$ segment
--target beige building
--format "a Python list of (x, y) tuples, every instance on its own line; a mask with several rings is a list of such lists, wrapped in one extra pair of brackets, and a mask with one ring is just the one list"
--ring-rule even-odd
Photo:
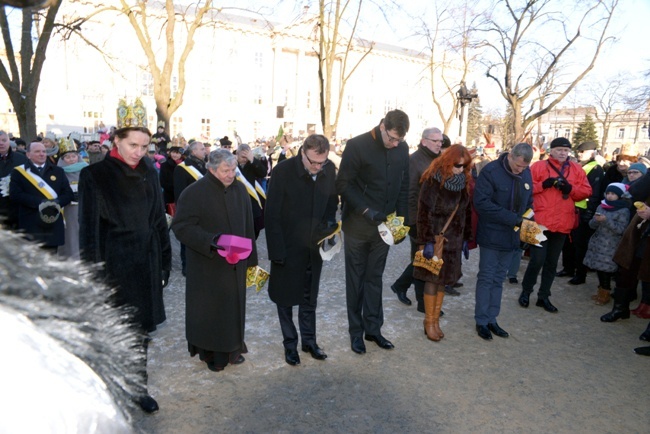
[[(187, 61), (186, 73), (187, 83), (182, 106), (171, 116), (170, 135), (182, 134), (186, 139), (203, 136), (214, 139), (227, 135), (232, 138), (236, 131), (246, 143), (262, 136), (275, 136), (280, 126), (295, 136), (303, 136), (313, 132), (322, 132), (319, 103), (317, 44), (313, 37), (314, 29), (313, 15), (306, 14), (288, 25), (268, 22), (260, 19), (219, 13), (214, 16), (214, 25), (199, 28), (195, 36), (195, 45)], [(155, 124), (155, 105), (153, 97), (153, 81), (142, 49), (125, 17), (120, 15), (107, 16), (99, 22), (86, 25), (94, 42), (103, 47), (104, 56), (77, 39), (65, 41), (53, 39), (50, 43), (39, 89), (37, 108), (37, 131), (54, 131), (58, 136), (77, 131), (89, 137), (102, 127), (115, 125), (118, 98), (126, 97), (129, 102), (140, 96), (147, 107), (150, 128)], [(431, 97), (428, 61), (425, 55), (402, 47), (376, 43), (346, 84), (337, 133), (337, 138), (346, 138), (368, 131), (389, 109), (403, 109), (411, 118), (411, 128), (406, 140), (415, 145), (424, 127), (441, 125)], [(18, 129), (7, 95), (0, 94), (0, 121), (5, 129), (17, 133)], [(181, 25), (177, 25), (175, 50), (177, 60), (185, 42)], [(351, 61), (353, 65), (363, 54), (365, 49), (358, 43), (352, 50)], [(163, 43), (154, 47), (160, 66), (165, 55)], [(177, 68), (173, 68), (172, 89), (178, 86)], [(59, 14), (71, 13), (71, 4), (64, 4)], [(459, 131), (457, 119), (449, 131)], [(338, 100), (334, 92), (333, 105)]]

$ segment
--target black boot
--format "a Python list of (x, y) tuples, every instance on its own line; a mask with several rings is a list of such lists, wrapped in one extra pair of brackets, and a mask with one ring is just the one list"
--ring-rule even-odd
[(628, 319), (630, 316), (629, 301), (627, 302), (615, 302), (612, 311), (600, 317), (601, 322), (614, 322), (620, 319)]
[(645, 341), (650, 341), (650, 323), (649, 323), (645, 331), (640, 335), (639, 339)]
[(424, 291), (423, 288), (424, 284), (422, 281), (414, 280), (415, 297), (417, 302), (417, 311), (423, 313), (425, 312), (423, 295)]

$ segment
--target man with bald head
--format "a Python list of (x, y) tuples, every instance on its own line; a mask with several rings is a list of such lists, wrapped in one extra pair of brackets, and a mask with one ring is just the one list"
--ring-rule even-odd
[(0, 131), (0, 226), (10, 229), (16, 229), (18, 224), (17, 217), (17, 206), (11, 200), (9, 196), (10, 175), (15, 167), (25, 164), (27, 160), (26, 156), (13, 150), (10, 145), (10, 140), (8, 134), (4, 131)]

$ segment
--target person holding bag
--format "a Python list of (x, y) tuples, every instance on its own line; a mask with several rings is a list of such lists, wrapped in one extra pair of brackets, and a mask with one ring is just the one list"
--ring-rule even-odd
[(439, 325), (439, 319), (444, 297), (444, 285), (452, 285), (462, 277), (461, 266), (461, 252), (464, 244), (472, 238), (471, 229), (471, 211), (468, 185), (470, 177), (471, 158), (466, 148), (460, 145), (453, 145), (432, 163), (422, 175), (417, 217), (417, 243), (422, 246), (422, 256), (430, 261), (435, 256), (444, 262), (437, 275), (425, 268), (415, 264), (413, 277), (424, 281), (424, 301), (425, 309), (424, 332), (429, 340), (438, 341), (445, 336)]

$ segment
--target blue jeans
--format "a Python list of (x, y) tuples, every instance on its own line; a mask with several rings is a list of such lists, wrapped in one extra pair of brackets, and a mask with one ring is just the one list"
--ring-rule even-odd
[(486, 325), (489, 323), (496, 323), (496, 319), (499, 314), (500, 310), (503, 286), (503, 282), (512, 259), (513, 254), (520, 253), (518, 248), (516, 252), (510, 251), (500, 251), (479, 246), (479, 270), (477, 278), (475, 298), (475, 320), (477, 325)]
[(512, 253), (512, 258), (507, 271), (507, 278), (517, 278), (517, 274), (519, 270), (523, 251), (518, 249)]

